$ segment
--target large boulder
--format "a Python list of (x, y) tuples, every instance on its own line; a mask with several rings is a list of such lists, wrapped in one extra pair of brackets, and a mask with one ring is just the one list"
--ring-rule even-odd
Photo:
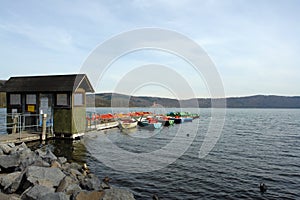
[(39, 149), (35, 151), (37, 155), (41, 157), (42, 159), (50, 164), (51, 164), (52, 161), (57, 160), (57, 158), (52, 152), (50, 149), (47, 149), (46, 152), (45, 152), (40, 149)]
[(20, 200), (20, 197), (18, 195), (14, 194), (10, 195), (6, 194), (0, 192), (0, 200)]
[[(13, 172), (17, 170), (23, 170), (28, 166), (35, 162), (36, 158), (36, 155), (28, 148), (27, 148), (26, 144), (22, 143), (21, 145), (10, 147), (8, 145), (6, 145), (9, 148), (10, 148), (10, 154), (8, 155), (1, 155), (0, 158), (0, 168), (1, 168), (8, 172), (11, 171)], [(2, 146), (6, 146), (5, 145), (2, 145)]]
[(19, 155), (20, 162), (19, 167), (21, 171), (25, 170), (26, 168), (34, 163), (35, 163), (38, 158), (34, 152), (33, 152), (29, 149), (25, 149), (19, 152), (17, 152)]
[[(15, 193), (20, 187), (22, 185), (22, 187), (26, 186), (26, 184), (22, 184), (21, 183), (23, 179), (23, 178), (25, 175), (25, 171), (24, 171), (20, 173), (18, 177), (16, 177), (12, 183), (13, 184), (8, 185), (10, 186), (6, 188), (5, 192), (8, 193)], [(29, 187), (28, 185), (27, 187)]]
[(13, 172), (15, 173), (6, 174), (0, 177), (0, 184), (4, 190), (6, 190), (16, 181), (19, 176), (20, 176), (21, 172)]
[(78, 193), (75, 198), (72, 199), (76, 200), (101, 200), (104, 194), (104, 192), (102, 191), (82, 191)]
[(31, 151), (24, 142), (19, 145), (12, 147), (11, 148), (10, 154), (12, 154), (18, 152), (27, 150)]
[(67, 188), (71, 185), (76, 184), (79, 182), (73, 178), (69, 176), (65, 176), (61, 181), (56, 190), (56, 192), (65, 192)]
[(41, 185), (36, 185), (34, 186), (30, 189), (24, 192), (24, 194), (22, 194), (22, 200), (36, 200), (41, 199), (41, 197), (54, 192), (54, 189), (53, 188), (49, 188)]
[(51, 166), (48, 162), (44, 161), (41, 157), (37, 156), (36, 159), (32, 165), (34, 166), (45, 167), (50, 167)]
[(12, 148), (16, 147), (15, 146), (15, 144), (13, 143), (7, 143), (8, 146)]
[(134, 195), (130, 192), (126, 190), (118, 188), (113, 188), (105, 190), (105, 193), (102, 200), (135, 200)]
[(54, 193), (54, 192), (52, 193), (48, 193), (44, 195), (42, 195), (37, 199), (40, 200), (68, 200), (71, 198), (64, 193), (60, 192)]
[(83, 189), (91, 191), (92, 190), (100, 190), (100, 181), (98, 177), (97, 176), (93, 174), (89, 174), (88, 176), (83, 179), (80, 183), (81, 188), (83, 188)]
[(12, 148), (10, 145), (6, 144), (0, 143), (0, 148), (5, 154), (9, 154)]
[(56, 168), (52, 168), (33, 166), (29, 166), (26, 173), (27, 181), (35, 185), (38, 184), (43, 184), (47, 186), (53, 185), (51, 186), (53, 187), (57, 187), (61, 181), (65, 176), (65, 175), (60, 169)]
[(81, 191), (83, 189), (77, 184), (71, 184), (73, 185), (69, 185), (65, 190), (65, 192), (67, 195), (71, 195), (73, 196)]
[(13, 171), (11, 172), (15, 171), (15, 169), (19, 166), (20, 162), (20, 161), (19, 157), (20, 158), (18, 154), (13, 154), (9, 155), (1, 155), (0, 158), (0, 168), (4, 169), (4, 171)]

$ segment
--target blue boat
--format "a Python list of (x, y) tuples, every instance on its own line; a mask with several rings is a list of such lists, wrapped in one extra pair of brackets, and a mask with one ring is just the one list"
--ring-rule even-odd
[(182, 122), (192, 122), (193, 120), (193, 118), (191, 117), (183, 117), (181, 118)]

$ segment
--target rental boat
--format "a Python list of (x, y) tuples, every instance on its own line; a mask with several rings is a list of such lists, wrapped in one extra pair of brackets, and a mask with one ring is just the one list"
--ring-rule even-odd
[(112, 121), (108, 122), (101, 122), (101, 123), (96, 125), (96, 129), (99, 130), (109, 129), (111, 128), (118, 127), (119, 123), (120, 122), (115, 121)]
[(160, 122), (158, 122), (158, 120), (154, 118), (150, 117), (146, 118), (148, 119), (144, 119), (140, 121), (138, 121), (138, 125), (141, 127), (154, 130), (154, 129), (158, 129), (162, 127), (162, 123)]
[(119, 121), (119, 127), (122, 129), (129, 129), (137, 127), (138, 121), (137, 121), (133, 119), (123, 119)]
[(169, 117), (163, 116), (157, 116), (158, 122), (161, 122), (163, 126), (167, 126), (174, 125), (174, 120)]
[[(171, 112), (167, 114), (168, 117), (169, 115), (170, 119), (174, 120), (174, 123), (177, 124), (183, 123), (186, 122), (193, 122), (191, 121), (195, 118), (193, 117), (192, 117), (190, 113), (186, 112)], [(196, 115), (195, 116), (196, 118)]]

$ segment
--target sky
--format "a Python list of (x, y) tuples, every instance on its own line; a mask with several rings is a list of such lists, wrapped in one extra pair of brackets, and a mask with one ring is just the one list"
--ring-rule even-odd
[[(300, 57), (298, 53), (300, 49), (300, 1), (294, 0), (198, 0), (175, 0), (171, 1), (163, 0), (103, 1), (99, 0), (91, 1), (78, 0), (72, 1), (62, 1), (58, 0), (48, 1), (29, 0), (25, 1), (18, 0), (10, 1), (0, 0), (0, 65), (1, 69), (0, 78), (4, 80), (16, 76), (81, 73), (86, 60), (97, 47), (113, 37), (128, 31), (151, 27), (170, 30), (185, 36), (200, 46), (209, 57), (214, 65), (223, 84), (225, 97), (246, 96), (259, 94), (272, 95), (300, 96)], [(103, 76), (98, 79), (94, 86), (97, 92), (117, 91), (119, 85), (124, 86), (129, 79), (126, 75), (133, 74), (134, 69), (144, 67), (149, 64), (154, 64), (166, 66), (181, 76), (193, 90), (193, 97), (210, 97), (213, 92), (205, 77), (202, 73), (195, 72), (193, 66), (181, 57), (166, 51), (160, 51), (156, 49), (143, 49), (139, 51), (131, 52), (115, 60), (108, 68)], [(176, 91), (163, 84), (146, 82), (129, 91), (132, 95), (139, 95), (188, 98), (192, 95), (178, 92), (186, 90), (178, 84)], [(161, 74), (158, 69), (157, 73), (161, 76), (168, 76)]]

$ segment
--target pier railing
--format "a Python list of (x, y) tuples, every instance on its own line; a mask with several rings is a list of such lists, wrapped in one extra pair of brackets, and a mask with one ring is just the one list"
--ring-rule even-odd
[(96, 129), (97, 125), (101, 124), (100, 123), (100, 120), (99, 120), (95, 117), (97, 113), (95, 112), (86, 112), (86, 131), (91, 131)]
[[(87, 113), (86, 111), (86, 131), (100, 130), (110, 128), (116, 127), (117, 118), (103, 118), (99, 117), (102, 115), (100, 113), (88, 111)], [(102, 114), (105, 115), (109, 115), (107, 114)]]
[(52, 135), (53, 133), (53, 122), (52, 118), (44, 114), (38, 114), (16, 113), (7, 113), (3, 114), (4, 113), (0, 114), (0, 134), (4, 134), (11, 133), (13, 134), (18, 133), (21, 138), (21, 136), (22, 132), (26, 131), (31, 132), (47, 132), (47, 128)]

